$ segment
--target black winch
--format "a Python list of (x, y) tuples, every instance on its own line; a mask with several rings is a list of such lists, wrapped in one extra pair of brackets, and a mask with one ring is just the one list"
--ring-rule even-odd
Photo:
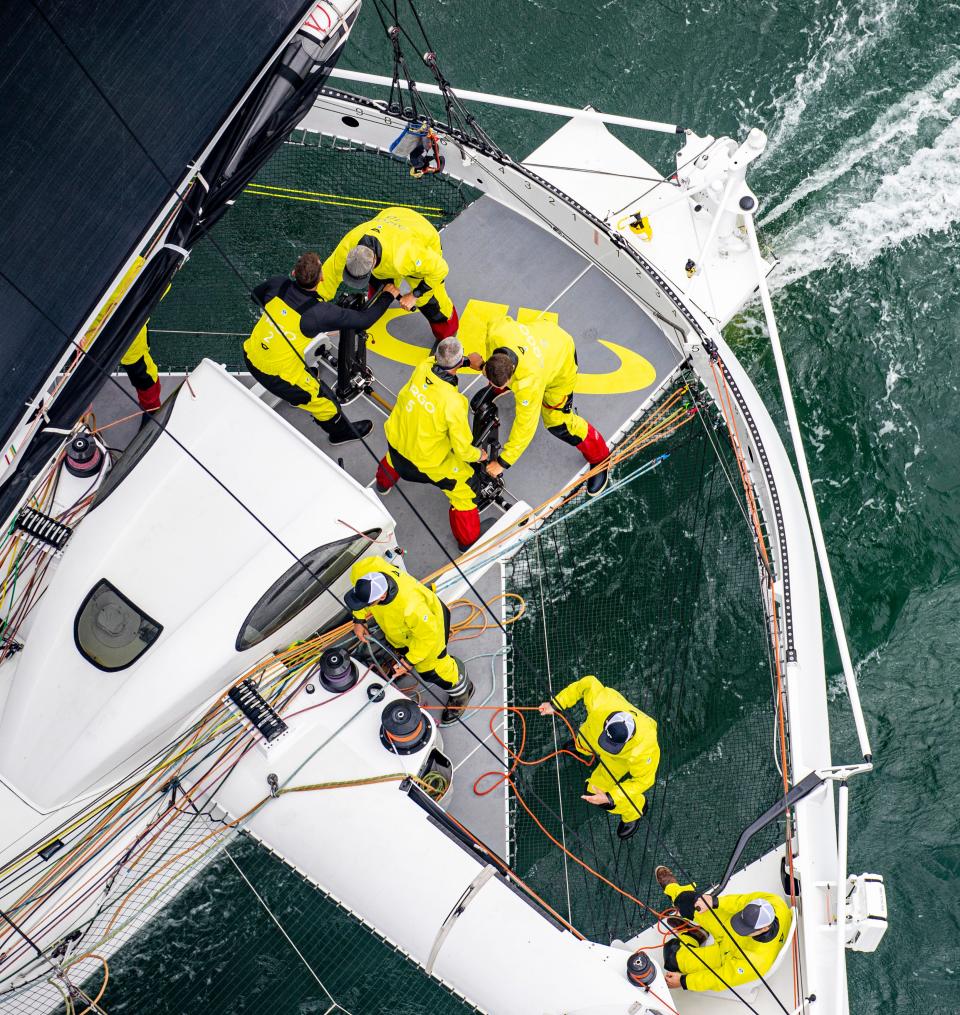
[(380, 739), (384, 746), (393, 753), (407, 755), (417, 752), (429, 740), (432, 730), (431, 721), (415, 702), (404, 698), (389, 703), (384, 709), (381, 715)]
[(319, 676), (320, 682), (325, 689), (333, 693), (342, 693), (355, 686), (359, 678), (357, 664), (347, 653), (340, 649), (333, 648), (327, 650), (321, 655)]
[(104, 461), (104, 457), (100, 448), (90, 436), (85, 434), (78, 434), (70, 442), (66, 450), (64, 464), (68, 473), (76, 477), (83, 478), (95, 476), (101, 469)]
[(627, 962), (627, 976), (631, 983), (648, 990), (657, 978), (657, 967), (644, 950), (639, 950), (631, 954)]

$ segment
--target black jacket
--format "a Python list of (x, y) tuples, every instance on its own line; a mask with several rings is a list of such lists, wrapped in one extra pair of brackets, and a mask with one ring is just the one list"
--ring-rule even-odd
[(304, 289), (287, 276), (274, 276), (257, 286), (253, 291), (253, 299), (261, 309), (272, 299), (279, 298), (292, 310), (300, 315), (300, 331), (306, 337), (313, 338), (322, 332), (337, 331), (344, 329), (364, 330), (372, 326), (386, 311), (394, 299), (387, 291), (362, 310), (349, 309), (320, 299), (316, 292)]

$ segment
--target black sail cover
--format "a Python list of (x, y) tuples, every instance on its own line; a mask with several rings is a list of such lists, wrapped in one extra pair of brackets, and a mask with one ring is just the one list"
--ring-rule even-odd
[[(337, 60), (360, 5), (335, 0), (346, 19), (340, 20), (332, 2), (295, 0), (25, 0), (0, 4), (0, 137), (0, 432), (7, 447), (28, 405), (73, 346), (75, 338), (182, 182), (224, 125), (229, 125), (199, 166), (202, 178), (186, 191), (161, 248), (152, 256), (84, 358), (46, 410), (51, 427), (71, 427), (142, 326), (189, 249), (218, 218), (307, 111)], [(61, 438), (42, 432), (36, 436), (0, 489), (0, 517), (6, 517)]]

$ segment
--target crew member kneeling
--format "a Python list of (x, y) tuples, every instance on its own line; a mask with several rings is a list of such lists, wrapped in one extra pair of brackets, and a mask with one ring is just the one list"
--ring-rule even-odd
[(458, 390), (457, 371), (468, 362), (478, 369), (481, 359), (477, 353), (465, 360), (460, 340), (452, 337), (439, 342), (435, 356), (428, 357), (416, 368), (407, 384), (400, 390), (394, 407), (385, 424), (388, 451), (379, 464), (375, 480), (378, 492), (385, 495), (400, 478), (414, 482), (433, 484), (443, 490), (450, 502), (449, 518), (451, 529), (460, 549), (465, 551), (480, 537), (481, 528), (476, 496), (471, 481), (474, 475), (473, 463), (486, 460), (486, 453), (472, 444), (472, 434), (468, 419), (469, 402)]
[[(671, 922), (684, 928), (677, 937), (666, 940), (663, 954), (665, 974), (669, 987), (696, 991), (719, 991), (755, 980), (767, 973), (783, 946), (790, 928), (792, 914), (784, 899), (774, 894), (763, 892), (714, 896), (704, 894), (697, 898), (694, 884), (680, 885), (670, 868), (661, 865), (654, 870), (657, 881), (674, 904), (684, 922), (671, 918)], [(707, 944), (709, 934), (713, 936), (713, 944)]]
[(458, 719), (474, 693), (474, 685), (468, 679), (455, 658), (447, 653), (450, 630), (450, 611), (432, 590), (395, 565), (378, 556), (359, 559), (351, 568), (350, 577), (353, 587), (344, 597), (344, 602), (354, 615), (354, 633), (364, 642), (368, 636), (367, 624), (371, 618), (379, 627), (387, 641), (403, 661), (394, 665), (394, 673), (399, 676), (413, 667), (425, 682), (447, 692), (447, 699), (439, 725), (450, 725)]
[[(539, 415), (548, 431), (554, 436), (578, 449), (590, 466), (600, 465), (609, 458), (610, 451), (603, 437), (592, 425), (573, 411), (573, 393), (577, 375), (576, 349), (573, 337), (553, 322), (541, 319), (522, 325), (507, 315), (488, 326), (484, 372), (491, 385), (497, 389), (511, 388), (515, 398), (515, 418), (507, 441), (497, 461), (489, 464), (486, 470), (495, 476), (516, 462), (535, 435)], [(601, 492), (607, 484), (608, 470), (603, 469), (587, 480), (587, 493), (592, 496)]]
[(656, 722), (634, 706), (615, 689), (606, 687), (592, 674), (569, 685), (538, 707), (541, 715), (548, 715), (571, 708), (582, 699), (586, 708), (586, 719), (579, 728), (574, 747), (582, 754), (596, 754), (597, 764), (586, 784), (586, 792), (581, 798), (620, 816), (617, 834), (622, 840), (633, 835), (646, 808), (645, 792), (654, 784), (660, 757)]
[(405, 310), (419, 309), (429, 323), (436, 342), (456, 334), (458, 327), (457, 311), (445, 288), (449, 267), (443, 256), (439, 232), (424, 216), (408, 208), (388, 207), (371, 220), (356, 227), (347, 233), (323, 265), (323, 281), (319, 290), (323, 299), (333, 299), (341, 282), (356, 290), (366, 287), (370, 279), (391, 282), (398, 286), (406, 278), (412, 290), (399, 300)]
[(305, 352), (312, 339), (321, 333), (346, 328), (366, 330), (385, 313), (399, 290), (390, 284), (364, 311), (346, 308), (322, 300), (317, 292), (322, 276), (319, 255), (309, 251), (299, 258), (293, 270), (293, 277), (274, 276), (254, 289), (254, 300), (265, 310), (243, 347), (247, 367), (254, 379), (274, 395), (311, 414), (335, 446), (359, 439), (371, 433), (372, 423), (368, 420), (349, 421), (343, 412), (334, 392), (309, 372), (304, 361)]

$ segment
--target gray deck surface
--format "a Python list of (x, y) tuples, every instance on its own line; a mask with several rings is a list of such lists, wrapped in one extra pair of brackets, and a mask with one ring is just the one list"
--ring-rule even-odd
[[(506, 304), (514, 316), (520, 307), (559, 314), (559, 324), (576, 338), (580, 374), (603, 374), (617, 370), (618, 358), (597, 341), (602, 338), (638, 352), (653, 365), (657, 378), (644, 388), (622, 394), (576, 395), (577, 410), (607, 436), (617, 432), (680, 360), (679, 352), (648, 317), (606, 278), (555, 237), (488, 198), (480, 198), (442, 231), (444, 254), (451, 267), (447, 286), (462, 318), (469, 299)], [(466, 720), (476, 737), (459, 727), (444, 729), (445, 749), (457, 767), (453, 788), (444, 805), (481, 838), (505, 856), (504, 790), (479, 799), (471, 790), (476, 775), (496, 767), (496, 761), (478, 742), (478, 738), (502, 753), (490, 736), (488, 712), (478, 712)], [(391, 491), (385, 505), (393, 515), (408, 569), (417, 576), (430, 573), (458, 552), (447, 524), (448, 501), (440, 489), (403, 483), (403, 492), (431, 529), (428, 533), (399, 492)], [(508, 494), (533, 506), (544, 503), (585, 467), (581, 454), (540, 428), (528, 450), (506, 476)], [(386, 412), (365, 396), (347, 407), (350, 419), (369, 418), (376, 424), (366, 446), (358, 442), (334, 449), (307, 413), (281, 403), (276, 410), (364, 485), (372, 483), (378, 457), (387, 450), (382, 425)], [(390, 403), (413, 369), (380, 356), (371, 348), (368, 362), (380, 384), (377, 390)], [(502, 666), (498, 658), (494, 672), (498, 685), (491, 686), (490, 659), (472, 661), (467, 668), (477, 688), (475, 702), (503, 703)], [(429, 348), (433, 340), (427, 322), (418, 312), (393, 320), (389, 332), (402, 340)], [(130, 414), (132, 405), (109, 384), (94, 403), (99, 425)], [(450, 646), (459, 657), (498, 652), (503, 644), (501, 632), (495, 626), (480, 637)], [(475, 584), (482, 600), (500, 595), (500, 571), (495, 568)], [(109, 430), (111, 445), (122, 449), (137, 430), (136, 419)], [(503, 440), (513, 419), (511, 395), (500, 399)], [(470, 396), (485, 381), (465, 372), (459, 388)], [(164, 378), (165, 396), (180, 378)]]

